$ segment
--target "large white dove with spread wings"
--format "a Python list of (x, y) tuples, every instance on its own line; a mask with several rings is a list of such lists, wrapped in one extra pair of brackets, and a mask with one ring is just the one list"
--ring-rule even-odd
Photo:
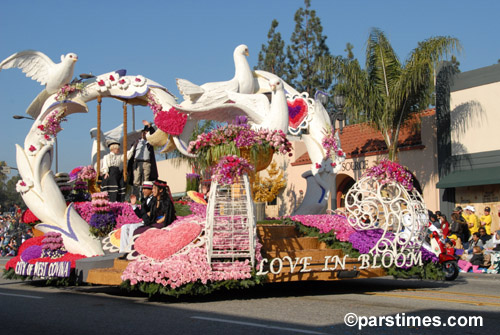
[(4, 60), (0, 64), (0, 69), (19, 68), (29, 77), (37, 81), (46, 86), (47, 93), (52, 94), (57, 92), (59, 88), (70, 82), (73, 76), (75, 62), (79, 59), (75, 53), (70, 53), (61, 56), (61, 62), (56, 64), (46, 55), (38, 51), (30, 50), (26, 50), (14, 54)]
[(177, 84), (179, 91), (184, 98), (183, 105), (193, 108), (203, 108), (212, 105), (218, 105), (222, 104), (228, 100), (227, 92), (235, 92), (247, 94), (254, 94), (254, 77), (246, 58), (249, 54), (247, 45), (240, 45), (234, 49), (233, 55), (235, 67), (235, 74), (234, 78), (228, 81), (218, 82), (210, 82), (199, 86), (185, 79), (176, 79)]
[(269, 84), (271, 91), (271, 103), (265, 94), (244, 94), (232, 92), (226, 92), (231, 102), (209, 107), (192, 109), (188, 106), (177, 105), (175, 108), (190, 115), (190, 119), (195, 120), (200, 119), (213, 120), (223, 122), (236, 118), (238, 116), (244, 115), (248, 117), (250, 123), (254, 129), (259, 129), (263, 128), (273, 130), (282, 130), (286, 135), (288, 128), (288, 106), (282, 80), (278, 78), (270, 80)]

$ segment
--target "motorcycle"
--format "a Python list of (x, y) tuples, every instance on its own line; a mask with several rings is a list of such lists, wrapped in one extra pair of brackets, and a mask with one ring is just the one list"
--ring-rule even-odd
[(459, 273), (458, 259), (455, 255), (451, 255), (447, 254), (444, 244), (440, 241), (439, 235), (437, 231), (433, 231), (431, 235), (430, 244), (424, 243), (424, 247), (435, 254), (439, 258), (439, 262), (442, 266), (442, 269), (445, 275), (445, 281), (453, 281), (458, 277)]

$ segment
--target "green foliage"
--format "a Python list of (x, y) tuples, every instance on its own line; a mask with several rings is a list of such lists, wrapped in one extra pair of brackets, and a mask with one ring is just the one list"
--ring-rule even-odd
[(268, 36), (267, 46), (263, 44), (259, 53), (258, 58), (258, 65), (253, 69), (258, 69), (267, 71), (272, 73), (282, 78), (286, 74), (285, 69), (286, 57), (284, 51), (285, 42), (283, 41), (279, 32), (275, 32), (279, 24), (275, 18), (271, 23), (271, 27), (268, 33), (267, 38)]
[(186, 180), (186, 192), (190, 191), (194, 191), (198, 192), (200, 183), (200, 177), (192, 178), (194, 177), (187, 177)]
[(396, 278), (400, 278), (404, 279), (415, 278), (431, 280), (444, 280), (445, 276), (441, 264), (429, 262), (424, 264), (423, 266), (414, 266), (409, 269), (404, 269), (393, 266), (387, 269), (387, 274), (392, 276)]
[(175, 202), (177, 203), (174, 203), (174, 207), (176, 212), (176, 216), (180, 217), (185, 216), (191, 215), (192, 213), (190, 208), (188, 205), (179, 203)]
[(326, 44), (327, 37), (322, 34), (323, 29), (320, 20), (315, 11), (310, 9), (310, 0), (304, 0), (305, 8), (299, 8), (296, 12), (294, 17), (295, 23), (295, 29), (291, 36), (291, 44), (287, 46), (287, 53), (288, 63), (287, 63), (285, 80), (300, 92), (308, 92), (312, 98), (317, 90), (322, 90), (326, 91), (332, 82), (332, 77), (330, 73), (325, 74), (317, 65), (324, 59), (330, 57), (329, 47)]
[(327, 78), (332, 75), (338, 80), (337, 89), (345, 94), (346, 102), (346, 109), (349, 119), (359, 122), (367, 121), (382, 133), (385, 142), (389, 151), (389, 159), (394, 161), (397, 157), (398, 141), (400, 129), (412, 116), (415, 112), (419, 112), (427, 108), (432, 101), (434, 86), (434, 76), (437, 65), (446, 56), (452, 52), (461, 48), (459, 42), (456, 38), (439, 36), (430, 38), (422, 42), (412, 51), (405, 62), (400, 61), (386, 36), (381, 30), (374, 28), (371, 32), (367, 42), (365, 69), (362, 69), (358, 61), (339, 57), (323, 58), (320, 68), (324, 70)]
[(130, 292), (136, 290), (145, 293), (150, 297), (157, 295), (163, 295), (177, 297), (188, 295), (192, 296), (197, 295), (206, 295), (222, 289), (230, 290), (239, 289), (247, 289), (265, 283), (267, 276), (257, 276), (254, 270), (251, 278), (242, 280), (230, 280), (211, 282), (204, 284), (200, 281), (188, 283), (175, 289), (172, 289), (167, 286), (155, 283), (150, 283), (142, 282), (137, 285), (131, 285), (129, 280), (123, 282), (120, 286), (121, 288)]

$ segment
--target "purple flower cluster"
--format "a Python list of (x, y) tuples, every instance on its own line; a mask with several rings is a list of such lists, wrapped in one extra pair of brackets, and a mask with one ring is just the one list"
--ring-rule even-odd
[(213, 170), (213, 179), (216, 180), (220, 184), (229, 185), (234, 183), (235, 179), (242, 176), (245, 173), (251, 173), (255, 168), (245, 159), (234, 155), (232, 156), (226, 156), (221, 158)]
[(27, 262), (32, 259), (36, 259), (41, 257), (42, 253), (42, 247), (38, 245), (32, 245), (24, 250), (21, 255), (21, 260), (25, 262)]
[(432, 252), (423, 247), (421, 248), (422, 256), (422, 261), (425, 263), (431, 262), (433, 263), (437, 263), (439, 260), (439, 258)]
[(187, 173), (186, 176), (187, 179), (199, 179), (200, 177), (200, 175), (196, 173)]
[(69, 173), (70, 181), (74, 181), (74, 180), (78, 179), (78, 176), (80, 172), (83, 168), (82, 166), (79, 166), (75, 168)]
[(91, 215), (90, 222), (89, 221), (90, 226), (96, 229), (101, 230), (107, 230), (108, 227), (113, 226), (114, 226), (115, 222), (115, 215), (112, 213), (95, 213)]
[(413, 179), (412, 175), (407, 168), (399, 164), (400, 163), (390, 161), (386, 159), (382, 159), (377, 165), (366, 170), (362, 177), (371, 177), (379, 181), (382, 185), (394, 182), (394, 183), (398, 183), (405, 187), (410, 192), (413, 188)]
[(351, 234), (348, 241), (352, 244), (353, 248), (357, 249), (361, 254), (367, 254), (377, 243), (384, 234), (384, 230), (380, 229), (375, 229), (371, 230), (366, 230), (356, 231), (355, 233)]

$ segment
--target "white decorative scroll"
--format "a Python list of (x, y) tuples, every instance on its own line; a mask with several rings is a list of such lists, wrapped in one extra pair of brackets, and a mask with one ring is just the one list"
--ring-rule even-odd
[(380, 239), (369, 252), (373, 255), (391, 256), (395, 258), (399, 255), (413, 251), (418, 252), (423, 244), (427, 227), (428, 218), (427, 209), (420, 193), (416, 190), (409, 191), (399, 183), (382, 184), (373, 177), (364, 177), (353, 185), (346, 195), (346, 208), (349, 222), (356, 230), (382, 229), (383, 233)]

